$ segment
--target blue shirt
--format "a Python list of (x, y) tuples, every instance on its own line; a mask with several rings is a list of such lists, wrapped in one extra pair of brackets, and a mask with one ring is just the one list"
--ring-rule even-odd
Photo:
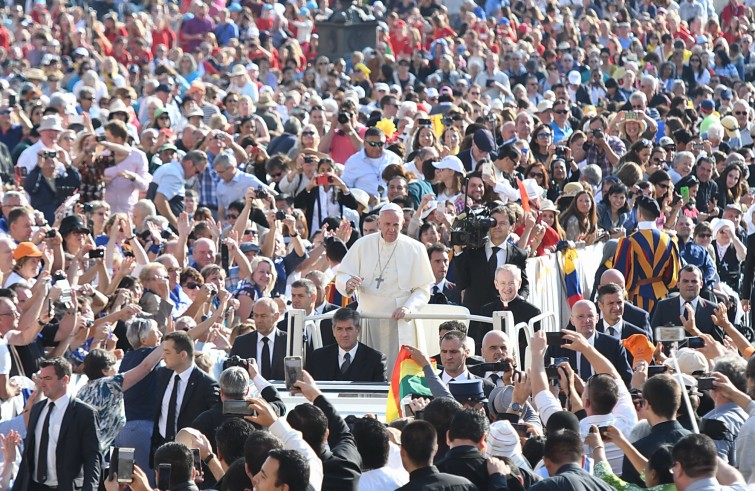
[(679, 245), (681, 259), (687, 264), (691, 264), (696, 266), (701, 270), (703, 279), (703, 288), (711, 290), (715, 282), (716, 272), (716, 267), (710, 255), (706, 249), (696, 244), (691, 240)]
[(573, 132), (572, 128), (567, 124), (564, 129), (560, 128), (553, 120), (549, 125), (553, 132), (553, 142), (558, 143), (565, 140), (569, 138)]
[(9, 129), (4, 133), (0, 128), (0, 142), (4, 143), (8, 148), (11, 153), (13, 150), (23, 138), (23, 129), (22, 125), (18, 124), (16, 125), (11, 125)]
[(735, 403), (729, 402), (717, 406), (703, 417), (703, 421), (708, 420), (717, 420), (724, 424), (726, 431), (722, 439), (718, 440), (714, 440), (718, 454), (724, 461), (735, 467), (737, 466), (735, 451), (735, 442), (742, 426), (748, 418), (748, 414)]
[(237, 26), (232, 20), (224, 24), (218, 24), (215, 29), (214, 33), (220, 46), (227, 46), (231, 39), (238, 38), (239, 36), (239, 31)]
[(213, 167), (212, 162), (214, 160), (214, 156), (211, 157), (209, 153), (208, 156), (209, 164), (203, 172), (197, 175), (199, 198), (199, 206), (205, 206), (211, 209), (218, 209), (217, 187), (219, 178)]
[[(123, 395), (126, 417), (127, 421), (144, 420), (152, 421), (157, 411), (157, 405), (158, 401), (154, 394), (158, 394), (157, 372), (154, 368), (146, 377), (133, 386), (127, 391)], [(119, 369), (119, 373), (124, 373), (140, 364), (155, 348), (141, 348), (141, 349), (129, 351), (125, 353)]]

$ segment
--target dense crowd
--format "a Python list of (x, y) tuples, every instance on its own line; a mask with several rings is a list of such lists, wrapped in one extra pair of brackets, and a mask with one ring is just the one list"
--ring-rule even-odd
[[(645, 487), (661, 491), (744, 490), (755, 478), (755, 455), (747, 451), (755, 426), (755, 369), (751, 302), (755, 301), (755, 51), (753, 2), (698, 0), (515, 0), (377, 0), (368, 5), (313, 0), (148, 2), (32, 0), (0, 8), (0, 393), (1, 489), (28, 490), (333, 490), (635, 490)], [(570, 314), (561, 327), (506, 333), (482, 322), (443, 321), (439, 329), (439, 354), (425, 353), (407, 339), (412, 317), (439, 305), (460, 306), (482, 317), (509, 310), (517, 324), (541, 314), (543, 285), (527, 275), (527, 263), (545, 255), (561, 261)], [(392, 383), (386, 416), (340, 414), (337, 393), (320, 390), (320, 381)], [(603, 253), (591, 293), (580, 291), (574, 257), (594, 251)], [(343, 39), (363, 34), (375, 44), (354, 52), (318, 36), (341, 29)], [(301, 405), (284, 404), (278, 390), (300, 395)], [(292, 310), (302, 310), (308, 319), (294, 331)]]

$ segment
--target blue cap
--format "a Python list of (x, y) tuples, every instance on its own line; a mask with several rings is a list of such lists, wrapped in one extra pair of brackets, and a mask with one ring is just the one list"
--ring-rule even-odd
[(300, 8), (299, 15), (305, 16), (307, 16), (310, 14), (310, 10), (306, 7)]
[(474, 8), (473, 12), (479, 19), (483, 19), (483, 21), (486, 17), (484, 9), (482, 7), (478, 6), (479, 7)]
[(715, 104), (713, 100), (709, 99), (706, 99), (701, 102), (700, 106), (701, 110), (708, 112), (713, 112), (715, 109)]
[(504, 24), (509, 25), (510, 23), (509, 19), (505, 17), (501, 17), (503, 18), (499, 19), (498, 24)]
[(262, 8), (263, 11), (270, 10), (272, 10), (274, 7), (270, 4), (265, 4)]
[(319, 9), (317, 3), (312, 0), (306, 2), (305, 7), (307, 7), (311, 11), (315, 11)]
[(228, 8), (229, 11), (232, 12), (238, 12), (242, 11), (242, 6), (237, 3), (232, 3)]
[(484, 393), (482, 379), (474, 379), (470, 380), (448, 382), (448, 390), (456, 400), (462, 403), (471, 401), (476, 402), (487, 402), (487, 398)]

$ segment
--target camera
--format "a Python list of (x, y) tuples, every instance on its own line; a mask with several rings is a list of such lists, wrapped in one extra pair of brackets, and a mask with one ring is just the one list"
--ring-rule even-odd
[(102, 143), (107, 141), (107, 137), (104, 135), (98, 135), (96, 138), (96, 142)]
[(256, 191), (257, 198), (262, 199), (264, 199), (268, 197), (268, 192), (262, 186), (258, 186), (257, 190)]
[(314, 156), (304, 156), (302, 160), (306, 163), (312, 163), (316, 160)]
[(563, 146), (559, 146), (555, 147), (555, 153), (556, 157), (561, 157), (561, 158), (565, 157), (566, 153), (565, 147)]
[(471, 249), (478, 249), (484, 247), (488, 230), (492, 227), (496, 225), (496, 219), (490, 216), (490, 211), (486, 208), (471, 209), (467, 208), (464, 213), (460, 214), (453, 223), (451, 229), (451, 245), (456, 246), (465, 246)]
[(226, 359), (223, 363), (223, 371), (231, 367), (240, 367), (246, 369), (249, 367), (249, 360), (241, 357), (237, 355), (233, 355)]
[(281, 221), (286, 219), (286, 213), (280, 210), (277, 210), (275, 214), (277, 220)]
[(89, 203), (88, 202), (83, 204), (83, 211), (86, 213), (91, 213), (93, 210), (93, 206)]
[(57, 233), (57, 230), (53, 228), (52, 228), (45, 233), (45, 238), (55, 238)]
[(349, 114), (346, 112), (339, 112), (337, 119), (338, 123), (341, 124), (345, 124), (349, 123), (350, 119)]
[(604, 133), (602, 129), (599, 128), (592, 131), (592, 134), (594, 138), (599, 139), (603, 138), (604, 134)]

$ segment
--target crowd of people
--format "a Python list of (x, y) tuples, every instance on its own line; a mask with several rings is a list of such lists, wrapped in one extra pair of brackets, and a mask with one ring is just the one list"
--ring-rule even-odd
[[(37, 0), (0, 8), (0, 394), (1, 490), (136, 490), (520, 490), (743, 490), (755, 480), (755, 455), (746, 451), (755, 431), (753, 313), (755, 270), (755, 18), (750, 0), (571, 1), (377, 0), (364, 5), (342, 0), (128, 2)], [(547, 255), (566, 261), (602, 250), (592, 292), (581, 292), (570, 273), (564, 279), (571, 314), (563, 325), (507, 334), (483, 322), (443, 321), (435, 357), (406, 342), (407, 322), (430, 305), (458, 305), (482, 317), (505, 310), (524, 323), (541, 313), (542, 279), (527, 277), (527, 262)], [(406, 383), (397, 420), (340, 414), (337, 394), (321, 390), (319, 381), (386, 383), (404, 373), (393, 365), (407, 355), (421, 372)], [(375, 44), (354, 52), (321, 52), (319, 24), (374, 30)], [(300, 372), (292, 354), (294, 309), (325, 319), (303, 323)], [(278, 390), (300, 394), (302, 404), (286, 406)], [(656, 329), (681, 325), (675, 342)]]

